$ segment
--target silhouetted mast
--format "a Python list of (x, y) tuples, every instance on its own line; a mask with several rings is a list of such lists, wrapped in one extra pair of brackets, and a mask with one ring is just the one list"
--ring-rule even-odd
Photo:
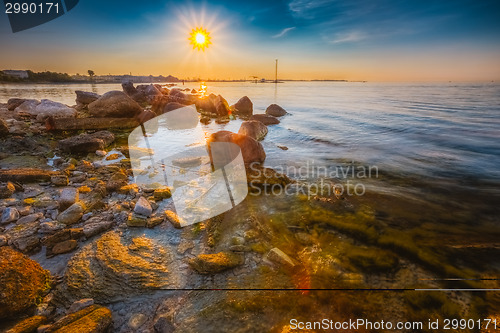
[(274, 60), (276, 61), (275, 68), (275, 83), (278, 83), (277, 75), (278, 69), (278, 59)]

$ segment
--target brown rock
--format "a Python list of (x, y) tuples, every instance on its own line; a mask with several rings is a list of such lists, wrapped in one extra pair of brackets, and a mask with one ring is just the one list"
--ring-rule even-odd
[(266, 109), (265, 113), (271, 116), (278, 117), (279, 117), (283, 116), (287, 114), (287, 111), (280, 106), (276, 104), (272, 104)]
[(51, 333), (53, 332), (64, 333), (80, 332), (85, 333), (103, 333), (108, 332), (112, 324), (112, 313), (108, 308), (97, 305), (92, 305), (79, 311), (67, 315), (57, 321), (46, 330), (46, 333)]
[(263, 122), (252, 120), (248, 121), (244, 121), (241, 125), (239, 130), (238, 133), (239, 134), (245, 135), (251, 137), (256, 140), (259, 141), (264, 139), (268, 132), (267, 126), (262, 123)]
[(90, 114), (95, 117), (115, 117), (132, 118), (136, 116), (142, 112), (141, 106), (135, 101), (124, 93), (120, 91), (111, 91), (104, 94), (97, 100), (93, 102), (88, 105), (88, 109)]
[(48, 320), (45, 316), (34, 316), (25, 319), (18, 323), (13, 327), (7, 331), (5, 332), (8, 333), (31, 333), (36, 332), (37, 328), (43, 324)]
[(0, 318), (11, 318), (22, 313), (34, 305), (50, 289), (51, 281), (50, 273), (42, 268), (38, 263), (30, 259), (26, 256), (8, 247), (0, 247)]
[(247, 119), (252, 116), (253, 112), (253, 104), (250, 99), (246, 96), (244, 96), (238, 100), (238, 102), (233, 105), (234, 113), (235, 114), (243, 118)]
[(230, 252), (218, 252), (220, 253), (208, 254), (203, 254), (199, 255), (195, 258), (189, 259), (189, 265), (196, 271), (201, 274), (205, 275), (218, 273), (238, 266), (242, 265), (244, 261), (244, 256)]
[(10, 182), (8, 182), (4, 184), (0, 184), (0, 199), (2, 199), (9, 198), (15, 191), (16, 190), (14, 184)]
[(68, 153), (92, 153), (98, 150), (102, 150), (114, 141), (115, 137), (111, 132), (107, 131), (101, 131), (91, 134), (83, 134), (75, 136), (65, 139), (59, 141), (58, 145), (61, 150)]
[(228, 131), (220, 131), (211, 135), (207, 141), (208, 146), (210, 151), (211, 143), (220, 142), (226, 142), (233, 143), (239, 146), (241, 150), (242, 156), (245, 164), (250, 164), (255, 162), (260, 163), (264, 162), (266, 155), (261, 143), (250, 137), (245, 135), (233, 133)]
[(56, 173), (48, 170), (37, 169), (31, 168), (21, 168), (17, 169), (0, 169), (0, 181), (12, 181), (22, 183), (28, 183), (45, 182), (50, 181), (51, 177)]
[(52, 248), (52, 254), (57, 255), (57, 254), (61, 254), (69, 252), (73, 250), (77, 247), (78, 243), (76, 240), (69, 240), (58, 243)]
[(249, 118), (251, 119), (249, 120), (254, 120), (262, 122), (264, 125), (268, 125), (279, 124), (280, 122), (277, 118), (266, 114), (255, 114)]
[(0, 118), (0, 137), (4, 137), (8, 135), (9, 135), (9, 128), (7, 124), (4, 120)]

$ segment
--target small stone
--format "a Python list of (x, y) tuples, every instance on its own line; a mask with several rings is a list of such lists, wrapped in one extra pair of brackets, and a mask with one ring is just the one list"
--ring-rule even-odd
[(288, 147), (281, 145), (276, 146), (282, 150), (286, 150), (285, 151), (289, 149)]
[(187, 250), (192, 249), (195, 245), (193, 241), (183, 239), (178, 246), (177, 251), (178, 254), (184, 254)]
[(69, 225), (76, 223), (80, 220), (83, 215), (84, 209), (83, 204), (81, 203), (75, 203), (61, 213), (59, 215), (57, 219), (60, 222)]
[(127, 221), (127, 225), (131, 227), (145, 227), (147, 224), (147, 218), (143, 216), (135, 214), (130, 214), (128, 219)]
[(245, 243), (245, 239), (243, 237), (235, 236), (236, 237), (232, 237), (231, 242), (234, 245), (243, 245)]
[(7, 245), (8, 241), (7, 237), (4, 235), (0, 235), (0, 247), (3, 246)]
[(73, 250), (77, 247), (78, 243), (76, 240), (66, 240), (68, 241), (64, 241), (53, 246), (51, 253), (55, 255), (69, 252)]
[(31, 214), (20, 218), (17, 222), (19, 224), (31, 223), (40, 219), (44, 217), (43, 213), (34, 213), (36, 214)]
[(40, 224), (40, 228), (38, 232), (40, 233), (47, 234), (54, 233), (59, 230), (64, 229), (66, 225), (62, 223), (54, 221), (50, 221), (52, 222), (44, 222)]
[(95, 153), (97, 156), (102, 157), (106, 156), (107, 152), (106, 154), (106, 151), (102, 150), (96, 150)]
[(162, 188), (160, 189), (155, 189), (153, 195), (155, 200), (158, 200), (167, 199), (171, 197), (171, 190), (168, 188)]
[(19, 219), (20, 215), (17, 209), (13, 207), (8, 207), (6, 208), (5, 208), (0, 218), (0, 223), (3, 224), (10, 223), (15, 221)]
[(2, 199), (9, 198), (15, 191), (15, 187), (13, 183), (9, 182), (8, 182), (4, 184), (0, 184), (0, 199)]
[(70, 307), (67, 312), (67, 314), (73, 313), (81, 310), (85, 308), (94, 304), (94, 300), (91, 298), (86, 298), (88, 299), (84, 299), (73, 302), (73, 303)]
[(165, 213), (167, 219), (174, 227), (178, 229), (182, 228), (182, 226), (186, 225), (186, 222), (174, 212), (170, 210), (166, 210)]
[(18, 211), (21, 216), (25, 216), (33, 213), (34, 211), (33, 207), (31, 206), (24, 206), (19, 208), (18, 207)]
[(34, 188), (30, 187), (28, 188), (26, 188), (23, 194), (24, 198), (33, 198), (38, 196), (44, 192), (40, 189), (38, 188)]
[(51, 183), (55, 185), (56, 186), (67, 186), (69, 182), (69, 180), (67, 176), (65, 175), (53, 175), (55, 176), (51, 176)]
[(154, 325), (154, 331), (157, 333), (173, 333), (175, 330), (175, 328), (169, 319), (165, 316), (160, 316), (156, 321)]
[(59, 207), (61, 210), (65, 210), (79, 200), (79, 193), (77, 189), (73, 187), (67, 187), (62, 190), (60, 194), (59, 203)]
[(148, 200), (143, 197), (140, 197), (138, 201), (136, 203), (134, 208), (134, 212), (137, 214), (148, 217), (152, 214), (152, 209), (151, 205)]
[(289, 267), (294, 267), (295, 265), (294, 261), (286, 254), (284, 252), (277, 248), (273, 248), (268, 252), (267, 257), (267, 259), (275, 263)]
[(147, 318), (147, 316), (143, 314), (139, 313), (135, 313), (137, 314), (132, 314), (128, 322), (129, 327), (134, 330), (136, 330), (140, 327), (146, 322)]
[(242, 265), (244, 261), (244, 257), (240, 255), (230, 252), (218, 252), (220, 253), (208, 254), (201, 254), (196, 257), (189, 260), (189, 265), (196, 271), (200, 274), (213, 274), (221, 272), (234, 267)]
[(159, 217), (151, 217), (147, 222), (147, 227), (150, 228), (154, 228), (156, 226), (161, 224), (164, 220), (163, 218)]

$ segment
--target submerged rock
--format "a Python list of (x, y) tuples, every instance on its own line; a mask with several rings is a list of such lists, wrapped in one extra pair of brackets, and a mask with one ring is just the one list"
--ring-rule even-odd
[(115, 138), (114, 134), (108, 131), (101, 131), (91, 134), (83, 134), (75, 136), (65, 139), (59, 141), (58, 144), (59, 147), (62, 151), (70, 153), (91, 153), (103, 149), (113, 142)]
[(170, 284), (170, 270), (169, 266), (170, 256), (165, 247), (159, 246), (153, 241), (143, 236), (135, 239), (130, 246), (125, 245), (129, 242), (114, 232), (108, 232), (92, 243), (85, 246), (69, 261), (65, 276), (64, 283), (57, 288), (56, 298), (70, 304), (76, 300), (87, 298), (92, 298), (97, 302), (111, 302), (125, 299), (133, 295), (142, 294), (147, 290), (168, 288)]
[(247, 180), (249, 186), (262, 188), (267, 187), (275, 187), (277, 186), (284, 187), (292, 182), (289, 177), (270, 168), (263, 167), (257, 164), (253, 164), (246, 168)]
[(238, 100), (238, 102), (233, 105), (234, 113), (234, 114), (244, 118), (248, 118), (252, 116), (253, 112), (253, 104), (250, 99), (246, 96), (244, 96)]
[(261, 143), (250, 137), (245, 135), (233, 133), (228, 131), (220, 131), (213, 134), (208, 138), (207, 142), (210, 150), (210, 144), (214, 142), (228, 142), (233, 143), (239, 146), (241, 150), (242, 156), (245, 164), (250, 164), (255, 162), (260, 163), (264, 162), (266, 155)]
[(266, 257), (267, 257), (267, 259), (275, 263), (291, 268), (295, 266), (295, 262), (286, 254), (281, 250), (277, 248), (272, 248), (268, 253)]
[(42, 268), (38, 263), (30, 259), (26, 256), (8, 247), (0, 247), (0, 318), (11, 318), (23, 313), (28, 309), (34, 306), (39, 299), (50, 289), (51, 281), (50, 273)]
[(250, 121), (244, 121), (241, 125), (238, 134), (246, 135), (258, 141), (262, 140), (267, 135), (268, 131), (267, 126), (263, 124), (263, 123), (259, 121), (252, 120)]
[(37, 328), (43, 324), (48, 320), (45, 316), (35, 315), (37, 316), (30, 317), (25, 319), (18, 323), (13, 327), (6, 331), (6, 333), (27, 333), (36, 332)]
[(53, 324), (47, 327), (45, 333), (60, 332), (104, 333), (109, 332), (112, 325), (112, 313), (108, 308), (97, 305), (91, 305), (81, 310), (67, 315), (66, 315)]
[(271, 116), (278, 117), (279, 117), (283, 116), (287, 114), (287, 111), (280, 106), (276, 104), (272, 104), (266, 109), (265, 113)]
[(196, 271), (201, 274), (213, 274), (217, 273), (242, 265), (244, 262), (244, 256), (230, 252), (218, 252), (220, 253), (208, 254), (201, 254), (196, 257), (189, 260), (189, 265)]
[(121, 91), (110, 91), (101, 96), (101, 97), (87, 106), (90, 114), (95, 117), (101, 117), (132, 118), (138, 115), (142, 112), (142, 108), (138, 103)]
[(255, 114), (249, 118), (251, 119), (249, 120), (254, 120), (259, 121), (266, 125), (268, 125), (279, 124), (280, 122), (277, 118), (269, 115), (263, 114)]

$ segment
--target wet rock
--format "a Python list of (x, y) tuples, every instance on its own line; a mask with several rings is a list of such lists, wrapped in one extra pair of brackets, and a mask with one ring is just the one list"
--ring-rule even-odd
[(136, 314), (132, 314), (130, 318), (129, 317), (128, 325), (131, 329), (135, 331), (141, 327), (147, 320), (147, 316), (141, 313), (134, 313)]
[(90, 298), (86, 298), (88, 299), (84, 299), (73, 302), (73, 303), (70, 307), (67, 312), (67, 314), (71, 314), (72, 313), (77, 312), (85, 308), (94, 304), (94, 300)]
[(9, 135), (9, 127), (6, 122), (2, 119), (0, 117), (0, 137), (4, 137), (8, 135)]
[(171, 197), (171, 190), (168, 188), (161, 188), (159, 189), (155, 189), (153, 193), (155, 200), (160, 200), (167, 199)]
[(136, 203), (134, 208), (134, 212), (137, 214), (147, 217), (151, 216), (152, 212), (152, 208), (151, 205), (148, 200), (143, 197), (140, 197)]
[(124, 186), (128, 185), (128, 177), (122, 172), (119, 172), (115, 173), (111, 176), (106, 184), (106, 188), (107, 192), (114, 192), (123, 187)]
[(289, 149), (289, 148), (283, 145), (277, 145), (278, 148), (282, 150), (286, 150), (285, 151)]
[(76, 188), (72, 187), (67, 187), (62, 190), (58, 201), (59, 203), (59, 209), (63, 211), (75, 203), (78, 202), (79, 198), (79, 192)]
[(88, 107), (89, 113), (93, 116), (102, 118), (106, 117), (129, 118), (133, 118), (138, 115), (143, 111), (141, 107), (138, 103), (121, 91), (110, 91), (101, 96), (99, 99), (89, 104)]
[(229, 105), (228, 104), (226, 100), (220, 95), (219, 95), (212, 101), (215, 107), (215, 110), (218, 117), (227, 117), (230, 113)]
[(83, 232), (85, 236), (87, 239), (91, 237), (102, 233), (105, 231), (109, 230), (113, 225), (113, 220), (105, 220), (100, 217), (93, 217), (87, 220), (83, 227)]
[(64, 281), (56, 291), (56, 299), (66, 302), (86, 298), (92, 298), (97, 302), (111, 302), (126, 299), (134, 295), (142, 294), (147, 290), (166, 288), (170, 286), (170, 277), (168, 261), (170, 256), (166, 248), (145, 237), (141, 237), (135, 242), (137, 246), (129, 248), (126, 239), (121, 239), (116, 232), (108, 232), (95, 241), (87, 245), (74, 255), (69, 262)]
[(81, 105), (85, 105), (85, 106), (95, 101), (101, 97), (100, 95), (96, 93), (90, 92), (81, 91), (77, 90), (76, 92), (75, 90), (76, 96), (76, 103)]
[(248, 118), (252, 116), (253, 112), (253, 104), (250, 99), (246, 96), (244, 96), (238, 100), (238, 102), (233, 105), (234, 113), (234, 114), (239, 116), (243, 118)]
[(4, 183), (0, 184), (0, 199), (3, 199), (8, 198), (13, 195), (16, 189), (13, 183), (9, 182), (6, 183)]
[(31, 214), (20, 218), (17, 220), (17, 224), (22, 224), (31, 223), (43, 218), (44, 216), (44, 214), (40, 212), (40, 213)]
[(63, 151), (69, 153), (90, 153), (99, 150), (103, 149), (113, 142), (115, 138), (112, 132), (106, 131), (101, 131), (91, 134), (83, 134), (75, 136), (65, 139), (58, 141), (58, 147)]
[(50, 289), (51, 281), (50, 273), (42, 268), (38, 263), (30, 259), (26, 256), (8, 247), (0, 247), (0, 296), (0, 318), (10, 318), (23, 313), (28, 309), (34, 306), (39, 299)]
[(217, 112), (215, 106), (212, 101), (209, 97), (204, 97), (202, 98), (198, 98), (195, 103), (198, 112), (207, 117), (215, 117), (217, 116)]
[(180, 229), (185, 223), (176, 213), (170, 210), (166, 210), (165, 212), (166, 218), (174, 227)]
[(276, 104), (272, 104), (266, 109), (265, 113), (268, 115), (276, 117), (280, 117), (283, 116), (287, 114), (287, 111), (280, 106)]
[(67, 225), (70, 225), (76, 223), (80, 220), (83, 215), (85, 208), (83, 204), (79, 202), (77, 202), (72, 205), (65, 210), (61, 213), (59, 215), (57, 218), (58, 221)]
[(43, 99), (40, 104), (39, 104), (34, 108), (27, 112), (33, 116), (36, 116), (37, 121), (45, 121), (48, 117), (57, 118), (76, 118), (77, 112), (75, 109), (71, 108), (64, 104), (45, 99)]
[(163, 96), (157, 96), (153, 99), (151, 103), (152, 105), (151, 110), (154, 114), (159, 115), (163, 114), (163, 111), (166, 105), (170, 102), (170, 98), (167, 96), (161, 95)]
[(277, 118), (269, 115), (263, 114), (255, 114), (249, 118), (251, 119), (249, 120), (254, 120), (262, 122), (265, 125), (270, 125), (279, 124), (280, 122)]
[(250, 164), (255, 162), (260, 163), (264, 162), (266, 155), (261, 143), (250, 137), (245, 135), (233, 133), (228, 131), (220, 131), (213, 134), (208, 138), (207, 142), (210, 150), (210, 145), (214, 142), (228, 142), (233, 143), (239, 146), (241, 150), (242, 156), (245, 164)]
[(185, 105), (175, 102), (170, 102), (162, 109), (160, 114), (164, 114), (164, 113), (168, 112), (181, 108), (185, 107)]
[(244, 261), (244, 257), (240, 255), (230, 252), (218, 252), (220, 253), (208, 254), (201, 254), (196, 257), (189, 260), (189, 264), (191, 268), (192, 268), (200, 274), (204, 274), (206, 275), (218, 273), (238, 266), (242, 265)]
[(8, 110), (11, 111), (15, 110), (16, 108), (26, 101), (26, 99), (18, 98), (12, 98), (8, 100), (7, 105)]
[(127, 220), (127, 225), (130, 227), (145, 227), (147, 224), (148, 223), (148, 219), (144, 216), (133, 213), (134, 214), (130, 214)]
[(245, 135), (251, 137), (256, 140), (259, 141), (264, 139), (268, 132), (268, 129), (266, 125), (259, 121), (251, 120), (253, 121), (244, 121), (241, 125), (239, 130), (238, 133), (239, 134)]
[(156, 333), (173, 333), (175, 330), (175, 328), (170, 320), (165, 316), (160, 316), (156, 321), (153, 326)]
[(292, 182), (286, 175), (278, 172), (270, 168), (263, 167), (257, 164), (253, 164), (246, 168), (247, 180), (249, 187), (256, 187), (260, 188), (271, 187), (271, 188), (280, 187), (284, 188), (284, 187)]
[(55, 174), (54, 172), (47, 170), (31, 168), (21, 168), (17, 169), (4, 169), (0, 170), (0, 181), (12, 181), (22, 183), (32, 183), (45, 182), (50, 181), (52, 175)]
[(43, 324), (48, 320), (45, 316), (34, 316), (25, 319), (18, 323), (13, 327), (5, 332), (8, 333), (29, 333), (36, 332), (37, 328)]
[(160, 91), (155, 85), (151, 84), (147, 85), (138, 85), (136, 88), (137, 92), (145, 97), (146, 102), (151, 104), (154, 100), (157, 97), (161, 97), (164, 95)]
[(179, 89), (172, 89), (170, 92), (169, 97), (171, 101), (176, 102), (181, 104), (186, 105), (192, 104), (191, 99)]
[(112, 313), (108, 308), (97, 305), (92, 305), (76, 312), (66, 315), (50, 326), (45, 331), (46, 333), (59, 332), (75, 332), (98, 333), (104, 333), (109, 331), (112, 325)]
[(272, 248), (265, 257), (270, 261), (275, 263), (281, 265), (291, 268), (295, 266), (295, 262), (286, 254), (284, 252), (277, 248)]
[(0, 224), (5, 224), (13, 222), (19, 219), (20, 215), (17, 209), (13, 207), (9, 207), (5, 208), (0, 218)]
[(67, 186), (69, 182), (69, 180), (67, 176), (62, 174), (60, 175), (56, 175), (52, 176), (50, 180), (53, 185), (58, 186)]

